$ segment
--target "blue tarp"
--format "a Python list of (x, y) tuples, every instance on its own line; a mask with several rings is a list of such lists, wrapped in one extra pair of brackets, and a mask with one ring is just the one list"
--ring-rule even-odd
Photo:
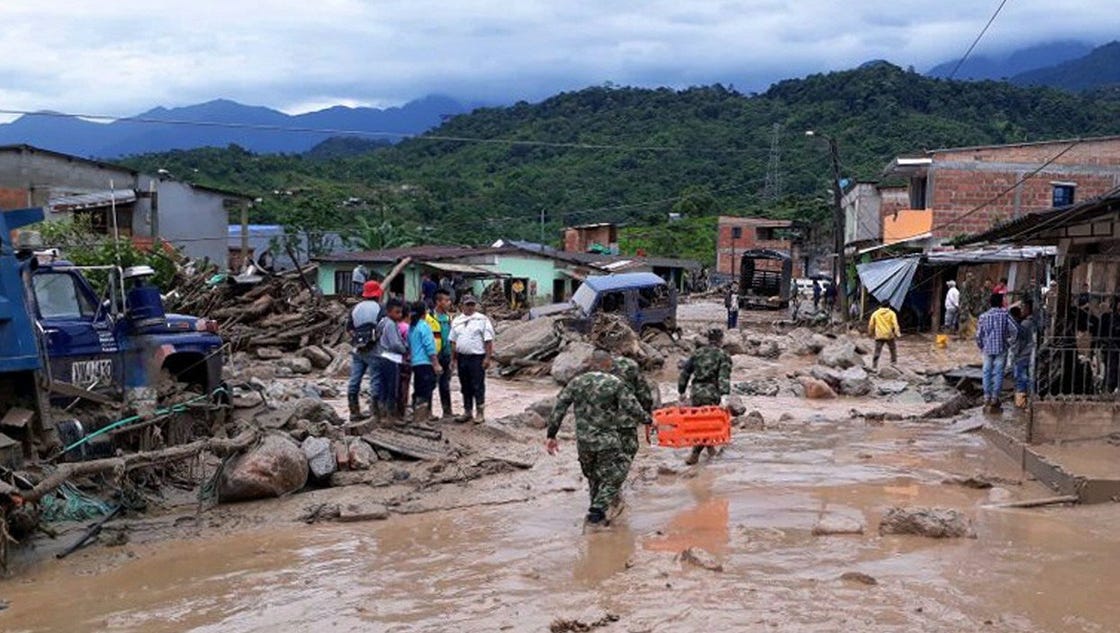
[(857, 265), (857, 269), (861, 282), (876, 299), (882, 302), (887, 302), (896, 310), (900, 310), (910, 289), (912, 281), (920, 261), (920, 257), (910, 257), (881, 260), (864, 264)]

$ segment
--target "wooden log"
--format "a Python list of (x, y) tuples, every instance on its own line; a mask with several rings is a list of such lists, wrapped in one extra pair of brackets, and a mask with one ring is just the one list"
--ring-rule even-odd
[(1059, 496), (1031, 499), (989, 505), (983, 506), (989, 508), (1029, 508), (1068, 503), (1077, 503), (1080, 498), (1076, 495), (1064, 495)]
[(245, 431), (233, 439), (209, 438), (186, 444), (153, 451), (141, 452), (118, 457), (81, 462), (65, 463), (59, 465), (56, 470), (34, 486), (32, 490), (22, 495), (25, 501), (34, 503), (72, 478), (87, 475), (114, 472), (118, 476), (132, 470), (181, 461), (194, 457), (203, 452), (209, 452), (221, 457), (247, 449), (257, 441), (258, 435), (253, 431)]

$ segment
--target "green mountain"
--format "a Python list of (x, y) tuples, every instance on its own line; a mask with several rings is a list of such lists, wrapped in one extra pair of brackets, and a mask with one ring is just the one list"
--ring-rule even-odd
[[(557, 95), (542, 102), (483, 109), (454, 117), (426, 135), (358, 155), (318, 158), (301, 155), (257, 155), (235, 147), (143, 155), (126, 161), (135, 167), (195, 175), (203, 183), (252, 192), (264, 197), (256, 221), (281, 221), (309, 230), (352, 229), (363, 216), (362, 227), (390, 223), (423, 239), (462, 243), (484, 243), (499, 237), (539, 240), (543, 210), (548, 241), (564, 224), (611, 221), (644, 228), (643, 243), (665, 243), (647, 229), (680, 231), (684, 225), (667, 223), (669, 212), (681, 213), (688, 219), (724, 213), (768, 215), (818, 221), (828, 217), (830, 164), (822, 133), (837, 138), (845, 179), (874, 177), (897, 154), (941, 147), (1120, 133), (1120, 100), (1104, 95), (1078, 95), (1045, 88), (1021, 88), (1003, 82), (941, 81), (883, 63), (857, 69), (780, 82), (761, 95), (745, 95), (719, 85), (678, 90), (602, 86)], [(775, 124), (779, 125), (781, 197), (763, 198)], [(361, 243), (380, 243), (376, 234)]]
[(1048, 86), (1073, 91), (1086, 91), (1111, 86), (1120, 85), (1120, 41), (1115, 41), (1095, 49), (1087, 55), (1052, 66), (1019, 74), (1009, 79), (1012, 83), (1022, 86)]

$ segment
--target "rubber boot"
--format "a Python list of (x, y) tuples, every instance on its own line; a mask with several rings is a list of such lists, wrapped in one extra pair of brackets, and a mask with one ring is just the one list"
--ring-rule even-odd
[(463, 414), (454, 418), (454, 421), (461, 424), (469, 422), (473, 419), (470, 409), (465, 409)]
[(700, 446), (694, 446), (690, 455), (686, 460), (684, 464), (690, 466), (698, 463), (701, 454), (702, 454), (704, 447)]
[(367, 417), (362, 413), (359, 398), (356, 394), (354, 395), (348, 395), (349, 417), (350, 422), (358, 422), (363, 420)]
[(427, 423), (430, 419), (430, 405), (428, 402), (420, 401), (414, 406), (413, 410), (412, 421), (419, 424)]
[(473, 420), (475, 424), (481, 424), (485, 423), (485, 405), (480, 404), (476, 406), (477, 414)]

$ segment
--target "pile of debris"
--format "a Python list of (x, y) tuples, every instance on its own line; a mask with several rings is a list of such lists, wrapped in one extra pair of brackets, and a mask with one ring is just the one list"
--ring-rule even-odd
[(211, 284), (208, 273), (180, 274), (177, 283), (178, 292), (168, 297), (169, 309), (204, 316), (218, 321), (222, 335), (234, 350), (272, 347), (290, 351), (311, 346), (333, 347), (345, 338), (345, 319), (348, 307), (341, 302), (324, 300), (305, 279), (308, 269), (299, 269), (265, 277), (254, 276), (251, 280), (238, 281), (240, 277), (228, 277), (222, 282)]
[(666, 356), (652, 344), (642, 340), (623, 318), (616, 315), (600, 314), (593, 322), (589, 332), (585, 334), (567, 327), (561, 317), (544, 317), (513, 324), (500, 328), (495, 344), (494, 356), (499, 364), (499, 373), (504, 377), (519, 375), (550, 375), (560, 384), (565, 384), (583, 370), (597, 348), (636, 360), (644, 370), (650, 371), (663, 367)]
[(499, 280), (488, 285), (479, 298), (480, 310), (493, 320), (520, 320), (528, 313), (524, 310), (512, 308), (506, 296), (503, 283)]

